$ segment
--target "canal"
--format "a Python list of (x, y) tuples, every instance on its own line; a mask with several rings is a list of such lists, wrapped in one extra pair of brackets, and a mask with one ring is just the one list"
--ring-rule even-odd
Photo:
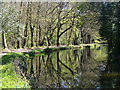
[[(85, 47), (81, 49), (70, 49), (48, 53), (38, 54), (30, 54), (24, 53), (23, 58), (19, 57), (14, 57), (14, 61), (12, 56), (12, 62), (4, 62), (3, 60), (8, 59), (8, 55), (5, 55), (3, 59), (2, 58), (3, 63), (3, 65), (7, 65), (8, 63), (12, 63), (13, 66), (16, 74), (21, 76), (21, 78), (26, 79), (26, 80), (28, 84), (29, 88), (119, 88), (120, 86), (120, 62), (119, 62), (116, 60), (112, 60), (109, 58), (107, 46), (105, 45), (100, 45), (102, 46), (92, 48), (88, 47)], [(18, 84), (16, 82), (16, 87), (20, 87), (19, 81)], [(10, 60), (5, 60), (8, 61)], [(9, 83), (9, 78), (8, 81)]]

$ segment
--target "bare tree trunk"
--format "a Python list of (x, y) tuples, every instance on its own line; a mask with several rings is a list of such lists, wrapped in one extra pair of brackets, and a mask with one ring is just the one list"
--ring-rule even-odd
[(59, 46), (59, 37), (60, 27), (61, 29), (60, 24), (60, 14), (61, 12), (59, 10), (58, 17), (58, 22), (57, 35), (57, 46)]
[(57, 36), (57, 46), (59, 46), (59, 36)]
[(36, 48), (38, 45), (38, 30), (36, 30), (36, 41), (35, 39), (36, 43)]
[(4, 49), (7, 48), (7, 44), (6, 40), (5, 33), (6, 32), (2, 31), (2, 44)]
[(24, 33), (24, 37), (22, 47), (23, 49), (26, 44), (26, 40), (28, 32), (28, 21), (29, 9), (29, 1), (28, 3), (27, 10), (27, 14), (26, 12), (27, 16), (26, 19), (27, 17), (26, 22)]
[[(21, 12), (22, 8), (22, 2), (20, 2), (20, 6), (19, 15), (18, 21), (20, 24), (21, 20), (22, 19), (20, 19), (22, 11)], [(20, 41), (21, 40), (17, 39), (17, 48), (20, 48)], [(18, 37), (20, 32), (20, 27), (19, 26), (17, 27), (18, 31)]]
[(17, 40), (17, 48), (20, 48), (20, 42), (21, 41)]
[(88, 41), (87, 41), (90, 45), (91, 41), (91, 35), (89, 35), (91, 34), (87, 35)]
[(35, 46), (34, 45), (34, 39), (33, 41), (34, 37), (33, 39), (34, 35), (34, 27), (32, 27), (31, 23), (30, 25), (31, 37), (31, 47)]
[[(34, 25), (32, 25), (32, 8), (33, 7), (29, 7), (29, 12), (30, 10), (29, 16), (30, 26), (31, 38), (31, 47), (35, 46), (34, 45)], [(31, 1), (31, 3), (30, 6), (32, 6), (33, 5)]]
[(47, 42), (49, 47), (51, 45), (50, 40), (49, 36), (48, 38), (47, 36)]
[(41, 26), (39, 24), (39, 38), (38, 43), (40, 47), (41, 45)]
[(27, 22), (25, 28), (24, 32), (24, 36), (22, 48), (24, 48), (25, 44), (26, 44), (26, 40), (27, 34), (28, 23)]

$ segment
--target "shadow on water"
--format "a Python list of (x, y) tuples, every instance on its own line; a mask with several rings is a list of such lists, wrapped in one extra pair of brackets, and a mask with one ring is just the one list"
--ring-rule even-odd
[(21, 63), (20, 61), (18, 65), (20, 69), (23, 76), (27, 78), (30, 82), (31, 87), (34, 88), (96, 88), (100, 86), (101, 84), (100, 80), (101, 68), (104, 68), (105, 64), (106, 66), (107, 58), (107, 47), (105, 46), (100, 46), (102, 47), (91, 49), (89, 48), (91, 47), (87, 47), (83, 49), (72, 49), (56, 52), (51, 53), (53, 54), (43, 55), (38, 55), (38, 54), (33, 57), (33, 56), (28, 59), (25, 60)]
[(120, 88), (120, 51), (119, 53), (117, 49), (117, 51), (113, 49), (111, 53), (109, 55), (107, 63), (105, 70), (101, 72), (101, 76), (100, 80), (101, 84), (101, 87), (106, 88)]

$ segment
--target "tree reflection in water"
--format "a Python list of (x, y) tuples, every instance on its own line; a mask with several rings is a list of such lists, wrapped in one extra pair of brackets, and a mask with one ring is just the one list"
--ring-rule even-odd
[(95, 88), (100, 85), (99, 79), (100, 75), (100, 71), (101, 65), (105, 64), (106, 61), (104, 60), (107, 60), (107, 51), (106, 46), (101, 46), (100, 48), (90, 49), (90, 47), (87, 47), (83, 49), (73, 49), (56, 52), (46, 55), (42, 55), (42, 56), (37, 54), (35, 57), (31, 57), (29, 60), (25, 60), (24, 63), (25, 66), (20, 68), (25, 76), (30, 82), (31, 87), (34, 88)]
[(112, 52), (111, 54), (110, 52), (108, 59), (106, 67), (104, 71), (102, 73), (101, 71), (101, 76), (100, 80), (101, 84), (101, 87), (106, 88), (120, 88), (120, 52), (118, 48), (114, 48)]

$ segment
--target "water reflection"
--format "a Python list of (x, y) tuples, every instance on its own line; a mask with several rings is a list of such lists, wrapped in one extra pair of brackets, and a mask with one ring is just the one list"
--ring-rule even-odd
[(31, 87), (34, 88), (95, 88), (99, 86), (100, 86), (100, 81), (101, 67), (104, 71), (104, 67), (103, 67), (106, 63), (107, 57), (107, 47), (105, 46), (101, 46), (100, 48), (90, 49), (90, 47), (86, 47), (86, 48), (82, 50), (80, 49), (73, 49), (56, 52), (52, 53), (53, 54), (44, 55), (42, 56), (37, 54), (35, 57), (31, 56), (28, 60), (25, 60), (21, 63), (19, 63), (19, 66), (22, 72), (24, 77), (28, 77), (27, 78), (30, 82)]
[(105, 70), (101, 72), (100, 83), (101, 81), (101, 87), (104, 88), (120, 88), (120, 54), (119, 56), (120, 53), (115, 54), (117, 53), (115, 51), (114, 53), (110, 53), (108, 59), (107, 64)]

